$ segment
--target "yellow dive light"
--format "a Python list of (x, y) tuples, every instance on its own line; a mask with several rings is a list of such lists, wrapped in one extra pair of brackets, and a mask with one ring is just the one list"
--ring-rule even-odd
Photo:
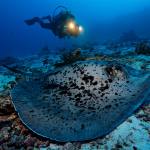
[(68, 28), (71, 30), (75, 30), (76, 24), (72, 21), (68, 23)]
[(74, 36), (78, 36), (82, 31), (83, 33), (83, 27), (78, 25), (79, 24), (74, 23), (76, 22), (72, 20), (68, 22), (66, 26), (67, 28), (67, 33)]

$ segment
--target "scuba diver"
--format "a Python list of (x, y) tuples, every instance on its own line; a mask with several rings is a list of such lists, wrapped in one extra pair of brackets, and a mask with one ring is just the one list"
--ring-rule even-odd
[[(27, 20), (25, 20), (25, 23), (28, 25), (32, 25), (36, 23), (38, 23), (42, 28), (51, 30), (54, 34), (54, 35), (60, 37), (58, 38), (71, 37), (75, 37), (79, 36), (82, 31), (83, 30), (81, 26), (78, 25), (75, 21), (75, 16), (69, 11), (68, 11), (66, 7), (62, 6), (58, 6), (55, 10), (53, 16), (48, 16), (40, 18), (39, 17), (35, 17), (31, 19)], [(60, 9), (58, 8), (62, 8), (65, 10), (61, 10), (56, 16), (55, 14), (56, 10)]]

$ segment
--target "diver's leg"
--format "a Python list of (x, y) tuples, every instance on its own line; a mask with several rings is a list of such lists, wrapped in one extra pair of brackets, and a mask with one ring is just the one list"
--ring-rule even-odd
[(42, 28), (49, 29), (51, 29), (51, 23), (45, 23), (41, 20), (38, 21), (38, 22)]
[(41, 27), (47, 29), (51, 29), (51, 25), (52, 27), (51, 23), (47, 23), (43, 22), (43, 19), (41, 19), (38, 17), (34, 17), (34, 18), (27, 20), (25, 20), (25, 23), (28, 25), (32, 25), (36, 23), (39, 23)]
[(41, 19), (37, 17), (34, 17), (34, 18), (27, 20), (25, 20), (25, 23), (28, 25), (32, 25), (39, 21)]
[(50, 22), (52, 21), (52, 19), (50, 15), (43, 17), (40, 19), (47, 20)]

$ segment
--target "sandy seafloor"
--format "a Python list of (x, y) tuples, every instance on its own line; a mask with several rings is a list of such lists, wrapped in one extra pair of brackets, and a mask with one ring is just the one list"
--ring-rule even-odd
[[(0, 67), (0, 150), (17, 150), (15, 149), (24, 150), (39, 150), (37, 149), (46, 150), (150, 150), (150, 104), (144, 105), (123, 123), (119, 126), (113, 131), (105, 137), (96, 139), (92, 141), (87, 142), (83, 142), (61, 143), (53, 142), (47, 139), (44, 139), (34, 134), (30, 131), (22, 124), (15, 111), (13, 107), (9, 93), (11, 86), (15, 81), (15, 76), (11, 72), (4, 68)], [(45, 66), (43, 63), (43, 58), (38, 58), (40, 57), (36, 56), (32, 56), (22, 59), (21, 65), (26, 67), (22, 69), (34, 72), (42, 71), (45, 72), (50, 69), (52, 70), (54, 69), (53, 64), (58, 61), (60, 61), (59, 55), (49, 55), (49, 64)], [(143, 66), (148, 70), (150, 70), (150, 56), (139, 55), (131, 56), (125, 56), (119, 58), (115, 58), (119, 61), (124, 61), (131, 66), (139, 69)], [(100, 59), (110, 60), (115, 59), (110, 57), (101, 57)], [(96, 52), (104, 48), (100, 46), (96, 48)], [(94, 57), (90, 55), (89, 59), (94, 59)], [(132, 49), (132, 47), (127, 49)], [(84, 53), (84, 49), (82, 52)], [(106, 50), (103, 51), (107, 52)]]

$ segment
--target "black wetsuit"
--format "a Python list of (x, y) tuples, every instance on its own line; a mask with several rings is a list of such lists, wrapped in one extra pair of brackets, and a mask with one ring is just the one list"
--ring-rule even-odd
[[(40, 24), (40, 25), (42, 28), (51, 30), (54, 34), (60, 38), (63, 38), (67, 36), (67, 37), (71, 36), (65, 31), (65, 26), (68, 20), (72, 20), (76, 18), (75, 17), (67, 11), (68, 12), (61, 12), (56, 16), (52, 18), (51, 16), (43, 17), (44, 18), (35, 17), (29, 20), (25, 20), (26, 24), (31, 25), (35, 24), (36, 23)], [(43, 21), (45, 20), (48, 20), (48, 22)]]

